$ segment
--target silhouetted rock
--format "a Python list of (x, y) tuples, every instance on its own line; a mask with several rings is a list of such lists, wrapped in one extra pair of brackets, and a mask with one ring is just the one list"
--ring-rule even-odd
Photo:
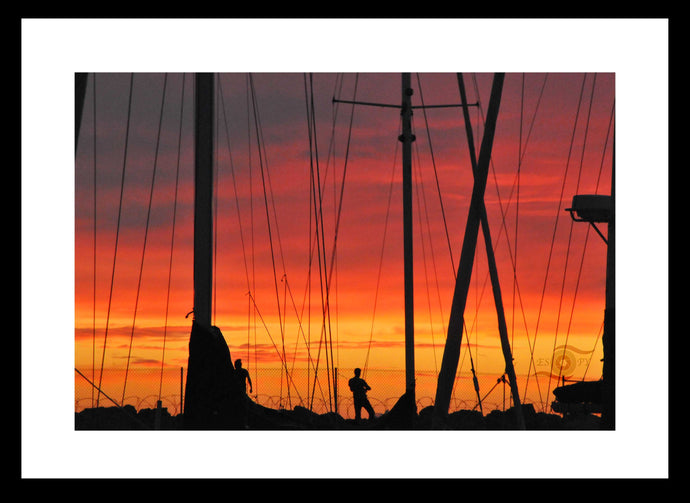
[(136, 409), (130, 405), (126, 405), (123, 407), (100, 407), (85, 409), (79, 413), (75, 413), (75, 430), (135, 430), (148, 429), (146, 425), (138, 418)]
[(416, 425), (416, 429), (423, 430), (431, 429), (432, 423), (432, 418), (434, 407), (432, 406), (427, 406), (420, 410), (418, 414)]
[(576, 414), (574, 415), (569, 415), (563, 418), (563, 429), (570, 430), (597, 430), (601, 429), (601, 417), (591, 414)]
[(456, 430), (483, 430), (486, 428), (484, 418), (479, 410), (458, 410), (448, 415), (447, 422), (446, 420), (447, 429)]
[(537, 412), (534, 417), (530, 425), (528, 425), (528, 429), (537, 430), (559, 430), (563, 429), (563, 420), (561, 416), (550, 414), (543, 412)]
[(161, 407), (160, 409), (154, 408), (141, 409), (138, 413), (137, 416), (143, 424), (152, 429), (168, 430), (179, 429), (180, 423), (172, 416), (168, 412), (167, 408)]
[(403, 429), (401, 430), (413, 429), (417, 420), (417, 415), (416, 404), (411, 395), (404, 393), (398, 400), (391, 410), (385, 413), (380, 417), (375, 419), (376, 427), (383, 429)]
[(216, 327), (205, 328), (195, 321), (192, 325), (189, 343), (189, 354), (184, 409), (186, 429), (194, 430), (217, 429), (237, 429), (245, 427), (246, 415), (246, 394), (238, 392), (234, 384), (234, 370), (228, 346), (220, 330)]

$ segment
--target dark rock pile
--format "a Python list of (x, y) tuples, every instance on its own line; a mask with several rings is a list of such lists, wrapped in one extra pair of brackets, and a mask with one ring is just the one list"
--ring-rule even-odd
[[(373, 419), (363, 419), (358, 423), (351, 419), (346, 419), (336, 413), (318, 414), (296, 405), (292, 410), (285, 409), (275, 410), (251, 402), (248, 411), (246, 429), (253, 430), (431, 430), (433, 406), (426, 407), (417, 412), (404, 394), (391, 410)], [(171, 416), (166, 409), (143, 409), (137, 412), (133, 406), (127, 405), (123, 407), (103, 407), (87, 409), (75, 414), (75, 430), (185, 430), (184, 415)], [(448, 415), (442, 429), (449, 430), (516, 430), (516, 410), (512, 408), (505, 411), (494, 410), (485, 415), (476, 410), (459, 410)], [(594, 414), (560, 415), (536, 412), (531, 404), (524, 404), (522, 407), (526, 430), (598, 430), (600, 426), (600, 417)]]

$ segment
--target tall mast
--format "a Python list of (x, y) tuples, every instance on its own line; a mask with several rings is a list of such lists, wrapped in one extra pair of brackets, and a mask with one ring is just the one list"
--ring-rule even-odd
[[(401, 81), (402, 85), (402, 104), (398, 105), (332, 99), (334, 102), (394, 108), (401, 108), (402, 132), (398, 139), (403, 143), (402, 162), (403, 186), (404, 269), (405, 305), (405, 367), (406, 375), (405, 392), (415, 403), (415, 370), (414, 347), (414, 290), (412, 212), (412, 189), (411, 146), (415, 138), (411, 129), (412, 109), (417, 108), (425, 108), (425, 105), (417, 106), (412, 106), (411, 101), (413, 90), (411, 89), (411, 73), (402, 73)], [(433, 108), (448, 107), (476, 106), (477, 105), (449, 104), (428, 106)]]
[(214, 75), (210, 73), (198, 73), (195, 77), (195, 202), (194, 231), (194, 317), (195, 321), (207, 327), (211, 327), (212, 283), (212, 194), (213, 178), (212, 174), (213, 154), (213, 119), (214, 97)]
[[(439, 426), (448, 412), (449, 404), (458, 364), (463, 330), (465, 309), (478, 237), (479, 226), (482, 222), (485, 238), (489, 238), (484, 201), (484, 197), (496, 123), (501, 99), (504, 78), (504, 74), (498, 72), (494, 77), (488, 109), (485, 130), (474, 174), (474, 184), (458, 270), (448, 326), (448, 331), (441, 369), (439, 373), (433, 416), (433, 426)], [(504, 342), (503, 323), (500, 324), (504, 355), (514, 397), (517, 401), (515, 378), (509, 349)], [(502, 306), (494, 269), (492, 273), (492, 281), (499, 319), (501, 323)], [(493, 257), (490, 253), (491, 245), (490, 241), (485, 241), (490, 262)], [(518, 406), (518, 418), (521, 427), (525, 426)]]
[(603, 403), (602, 418), (602, 429), (615, 430), (615, 136), (614, 138), (613, 159), (612, 163), (610, 215), (608, 225), (607, 264), (606, 269), (606, 288), (604, 322), (604, 330), (602, 339), (604, 359), (602, 373), (603, 380), (602, 399)]
[(402, 134), (399, 139), (403, 144), (402, 156), (403, 194), (404, 259), (405, 316), (405, 348), (406, 394), (413, 399), (413, 404), (415, 397), (415, 371), (414, 348), (414, 302), (413, 259), (412, 216), (412, 181), (411, 158), (411, 145), (414, 138), (411, 131), (411, 117), (412, 113), (411, 98), (413, 92), (411, 88), (410, 73), (402, 73)]
[[(524, 429), (525, 425), (520, 402), (513, 362), (512, 353), (508, 337), (507, 327), (503, 305), (498, 273), (485, 204), (482, 198), (480, 206), (480, 213), (479, 217), (484, 238), (488, 265), (496, 309), (499, 333), (505, 364), (505, 372), (508, 376), (514, 404), (517, 411), (517, 420), (519, 428)], [(466, 128), (473, 172), (475, 179), (478, 175), (476, 154), (474, 148), (471, 124), (467, 107), (463, 107), (464, 117)], [(466, 103), (466, 97), (463, 76), (459, 73), (457, 77), (463, 104)]]

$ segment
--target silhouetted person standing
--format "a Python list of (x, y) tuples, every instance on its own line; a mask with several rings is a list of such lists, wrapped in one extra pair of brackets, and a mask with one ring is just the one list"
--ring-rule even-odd
[(242, 367), (241, 359), (237, 359), (234, 364), (235, 369), (233, 378), (234, 380), (235, 394), (237, 401), (239, 418), (244, 428), (248, 428), (248, 417), (250, 397), (247, 394), (246, 387), (247, 381), (249, 384), (249, 389), (250, 393), (253, 392), (251, 379), (248, 370)]
[(371, 388), (364, 379), (360, 378), (361, 369), (357, 367), (354, 371), (354, 377), (351, 378), (348, 383), (353, 394), (355, 413), (355, 420), (360, 422), (361, 416), (361, 409), (364, 408), (368, 411), (369, 419), (374, 419), (374, 411), (367, 397), (367, 393)]
[(249, 386), (249, 390), (250, 394), (253, 391), (251, 378), (247, 369), (243, 368), (241, 359), (237, 359), (235, 362), (236, 377), (238, 385), (238, 389), (242, 389), (246, 395), (246, 383), (248, 382)]

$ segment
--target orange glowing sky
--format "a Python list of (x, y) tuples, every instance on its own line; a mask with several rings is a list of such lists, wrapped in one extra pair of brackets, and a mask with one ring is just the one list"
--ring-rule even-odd
[[(222, 329), (233, 355), (255, 364), (277, 366), (282, 351), (306, 365), (305, 340), (318, 349), (321, 319), (318, 261), (312, 262), (311, 293), (307, 292), (310, 241), (315, 235), (310, 183), (310, 153), (305, 96), (313, 92), (316, 117), (313, 158), (321, 176), (326, 260), (330, 268), (341, 185), (345, 176), (332, 294), (331, 331), (337, 367), (404, 368), (403, 269), (399, 113), (397, 109), (333, 103), (332, 98), (399, 105), (401, 76), (397, 73), (329, 74), (252, 74), (252, 82), (261, 136), (261, 156), (257, 146), (248, 74), (218, 74), (217, 118), (217, 225), (214, 323)], [(184, 94), (182, 74), (169, 74), (156, 156), (164, 74), (134, 74), (127, 161), (124, 157), (129, 74), (97, 74), (95, 141), (93, 79), (89, 81), (76, 162), (75, 292), (76, 366), (89, 368), (103, 358), (106, 367), (160, 365), (167, 296), (180, 113), (182, 109), (179, 185), (167, 324), (165, 364), (185, 366), (190, 322), (185, 316), (192, 308), (192, 232), (193, 174), (191, 105), (193, 77), (187, 73)], [(535, 343), (537, 357), (549, 357), (554, 345), (566, 343), (596, 354), (604, 314), (605, 243), (586, 224), (572, 224), (566, 209), (576, 193), (610, 193), (614, 73), (507, 74), (485, 198), (518, 370), (526, 371), (530, 344)], [(458, 108), (414, 110), (414, 146), (415, 322), (416, 360), (419, 369), (436, 370), (444, 349), (445, 330), (473, 184), (463, 116)], [(483, 243), (480, 238), (466, 318), (472, 342), (487, 371), (501, 373), (500, 347)], [(460, 100), (456, 75), (452, 73), (412, 74), (413, 105), (457, 104)], [(465, 74), (469, 102), (482, 105), (471, 109), (475, 141), (478, 150), (492, 74)], [(125, 169), (117, 255), (113, 274), (113, 259), (123, 165)], [(96, 152), (96, 258), (94, 262), (94, 140)], [(143, 249), (154, 164), (156, 168), (145, 254)], [(250, 290), (256, 302), (258, 321), (248, 320)], [(547, 266), (554, 228), (556, 232), (548, 275)], [(352, 132), (346, 160), (348, 126), (352, 117)], [(518, 262), (515, 282), (510, 256)], [(267, 222), (265, 200), (269, 201), (270, 231)], [(101, 350), (108, 324), (106, 351)]]

